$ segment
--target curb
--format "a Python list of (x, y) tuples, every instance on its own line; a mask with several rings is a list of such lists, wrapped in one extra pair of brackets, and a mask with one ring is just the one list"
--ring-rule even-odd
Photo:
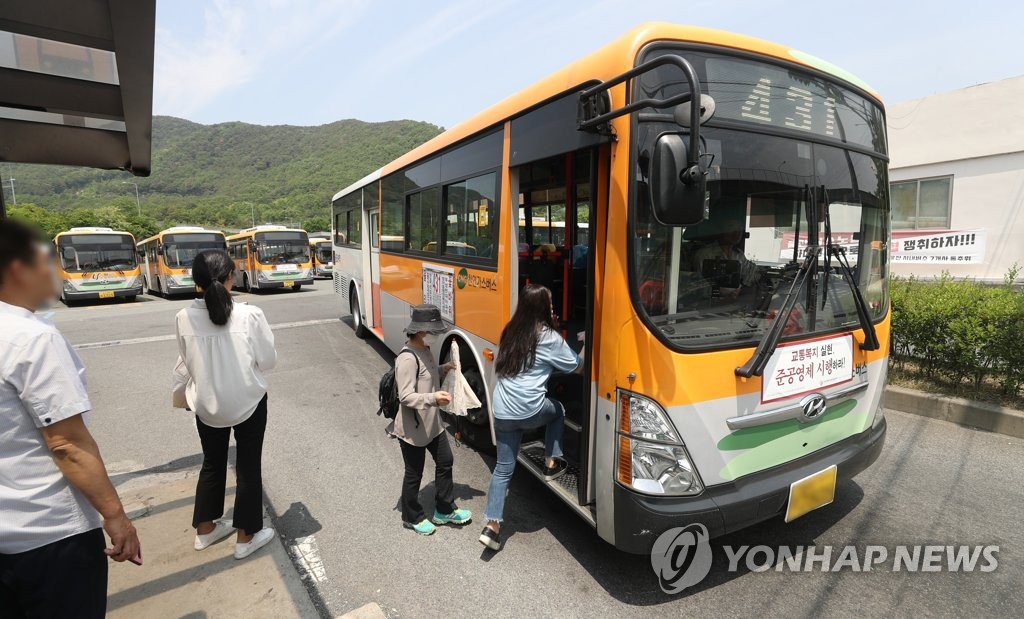
[(902, 387), (887, 386), (883, 398), (883, 407), (898, 411), (951, 422), (961, 425), (1024, 439), (1024, 412), (992, 404), (959, 398), (941, 396)]

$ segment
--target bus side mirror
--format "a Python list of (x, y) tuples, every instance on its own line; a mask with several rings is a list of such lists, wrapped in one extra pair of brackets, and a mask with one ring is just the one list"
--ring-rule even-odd
[(707, 173), (698, 163), (691, 165), (687, 161), (687, 146), (681, 133), (666, 133), (659, 136), (654, 146), (650, 169), (650, 185), (652, 212), (659, 223), (669, 226), (691, 226), (705, 220), (707, 211), (706, 179)]
[(157, 250), (157, 255), (162, 256), (164, 255), (164, 246), (162, 245), (158, 245)]

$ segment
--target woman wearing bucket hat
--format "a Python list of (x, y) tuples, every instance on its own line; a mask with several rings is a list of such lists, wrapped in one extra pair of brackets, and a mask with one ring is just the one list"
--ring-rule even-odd
[[(447, 405), (452, 395), (439, 390), (442, 375), (452, 368), (447, 364), (439, 368), (434, 359), (431, 347), (436, 345), (438, 335), (447, 330), (437, 306), (426, 304), (412, 307), (411, 321), (405, 332), (409, 339), (395, 360), (395, 378), (401, 407), (394, 421), (388, 426), (387, 431), (399, 440), (405, 465), (405, 471), (401, 500), (403, 525), (419, 534), (429, 535), (435, 532), (435, 524), (465, 525), (471, 521), (471, 512), (455, 506), (453, 475), (453, 455), (437, 407)], [(419, 500), (419, 495), (426, 455), (429, 451), (435, 463), (435, 507), (432, 519), (426, 518)]]

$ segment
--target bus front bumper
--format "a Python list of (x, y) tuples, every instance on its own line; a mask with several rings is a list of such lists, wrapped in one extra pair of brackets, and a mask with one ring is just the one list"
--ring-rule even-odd
[(62, 293), (65, 300), (71, 301), (92, 300), (114, 298), (134, 297), (142, 294), (142, 285), (131, 288), (124, 288), (111, 290), (95, 291), (65, 291)]
[(306, 285), (313, 285), (314, 281), (314, 277), (308, 277), (310, 278), (276, 281), (260, 281), (258, 285), (259, 289), (268, 289), (291, 288), (295, 286)]
[(614, 492), (615, 504), (615, 547), (630, 553), (648, 554), (656, 538), (666, 530), (694, 523), (703, 523), (712, 539), (783, 514), (786, 508), (791, 484), (835, 464), (838, 470), (837, 484), (852, 478), (872, 464), (878, 457), (884, 443), (887, 425), (881, 412), (870, 429), (816, 452), (770, 469), (746, 476), (733, 483), (709, 487), (701, 494), (692, 498), (678, 497), (666, 498), (637, 494), (616, 483)]
[(180, 285), (182, 286), (167, 284), (166, 290), (166, 294), (170, 296), (187, 295), (194, 295), (196, 292), (196, 288), (194, 284), (190, 285)]

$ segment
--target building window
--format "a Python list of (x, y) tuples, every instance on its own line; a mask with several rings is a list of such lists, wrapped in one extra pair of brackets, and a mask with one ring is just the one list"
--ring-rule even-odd
[(893, 182), (891, 188), (892, 228), (899, 229), (950, 228), (951, 214), (952, 176), (945, 177)]
[(496, 248), (500, 218), (498, 213), (496, 199), (496, 173), (493, 172), (446, 186), (445, 190), (447, 206), (446, 217), (446, 246), (443, 252), (448, 255), (493, 259), (496, 255)]

